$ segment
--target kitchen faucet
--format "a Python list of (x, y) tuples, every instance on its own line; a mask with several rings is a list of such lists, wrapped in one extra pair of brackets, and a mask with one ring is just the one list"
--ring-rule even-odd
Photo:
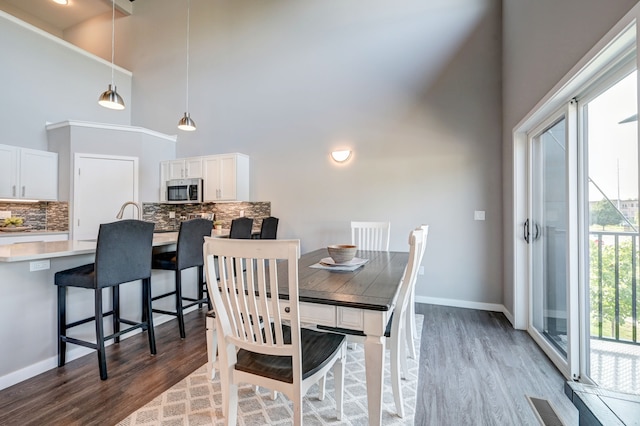
[(130, 204), (136, 207), (137, 208), (138, 216), (138, 220), (142, 220), (142, 209), (140, 204), (136, 202), (132, 201), (127, 201), (121, 206), (120, 210), (116, 216), (117, 219), (122, 219), (125, 207)]

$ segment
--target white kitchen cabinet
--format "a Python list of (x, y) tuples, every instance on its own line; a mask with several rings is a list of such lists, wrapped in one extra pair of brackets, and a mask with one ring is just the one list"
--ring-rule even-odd
[(48, 201), (58, 199), (58, 153), (4, 145), (0, 145), (0, 198), (13, 199), (28, 199)]
[(160, 164), (160, 195), (159, 193), (160, 202), (166, 202), (166, 181), (172, 179), (203, 178), (203, 166), (202, 157), (190, 157), (190, 158), (162, 161)]
[(203, 157), (203, 177), (204, 181), (203, 198), (203, 202), (228, 201), (249, 201), (249, 157), (243, 154), (235, 153), (227, 154), (207, 156)]
[(203, 178), (202, 157), (193, 157), (182, 159), (173, 160), (162, 162), (166, 164), (166, 173), (165, 180), (175, 179), (196, 178)]

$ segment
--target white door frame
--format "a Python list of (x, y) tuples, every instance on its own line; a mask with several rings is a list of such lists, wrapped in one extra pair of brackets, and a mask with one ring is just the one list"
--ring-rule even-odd
[[(639, 41), (637, 35), (636, 24), (640, 19), (640, 3), (631, 9), (545, 96), (513, 129), (512, 187), (514, 200), (512, 230), (514, 236), (513, 267), (513, 326), (517, 329), (529, 329), (530, 308), (529, 285), (530, 280), (529, 261), (529, 248), (523, 237), (523, 225), (529, 213), (530, 199), (528, 199), (528, 172), (530, 166), (527, 153), (528, 141), (528, 133), (547, 117), (563, 105), (568, 103), (579, 89), (608, 71), (611, 63), (633, 49), (638, 50)], [(569, 211), (574, 233), (583, 223), (584, 218), (579, 218), (577, 210)], [(572, 365), (579, 365), (579, 352), (572, 351), (568, 359)], [(573, 277), (579, 277), (579, 264), (573, 264), (568, 266)], [(578, 303), (584, 294), (576, 287), (573, 294), (581, 294), (572, 303)], [(573, 322), (569, 327), (569, 333), (576, 333), (575, 329), (580, 325)], [(564, 373), (567, 377), (576, 375), (573, 367)], [(573, 154), (574, 168), (577, 164), (579, 152)], [(574, 170), (573, 179), (579, 179), (578, 170)], [(577, 335), (585, 336), (585, 331), (578, 331)], [(575, 259), (581, 254), (577, 251), (574, 255)], [(573, 181), (574, 187), (577, 188), (577, 181)], [(575, 311), (578, 306), (569, 306)]]

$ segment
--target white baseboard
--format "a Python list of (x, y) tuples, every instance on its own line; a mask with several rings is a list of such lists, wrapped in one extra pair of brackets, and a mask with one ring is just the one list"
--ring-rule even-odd
[[(52, 369), (57, 368), (58, 362), (58, 355), (54, 356), (5, 375), (0, 378), (0, 390), (7, 388), (42, 373)], [(70, 347), (67, 351), (66, 358), (67, 362), (77, 359), (88, 354), (94, 353), (94, 350), (81, 346), (71, 345), (72, 349)], [(159, 325), (171, 320), (177, 319), (173, 316), (163, 315), (154, 316), (154, 328)], [(141, 332), (140, 328), (120, 337), (123, 340)], [(186, 313), (198, 308), (195, 306), (184, 311)], [(113, 340), (106, 342), (106, 346), (113, 344)], [(98, 367), (96, 362), (96, 375)]]
[(415, 301), (419, 303), (456, 307), (473, 309), (496, 312), (501, 312), (507, 315), (504, 305), (500, 304), (480, 302), (468, 301), (456, 299), (439, 298), (422, 296), (417, 296), (416, 294)]

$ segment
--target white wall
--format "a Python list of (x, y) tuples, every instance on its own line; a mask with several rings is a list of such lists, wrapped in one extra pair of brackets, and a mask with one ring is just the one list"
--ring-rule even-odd
[[(111, 68), (110, 64), (76, 48), (39, 30), (35, 31), (17, 23), (20, 21), (0, 11), (0, 55), (2, 62), (0, 69), (0, 79), (2, 83), (3, 99), (0, 103), (0, 127), (2, 131), (2, 143), (43, 150), (47, 150), (46, 122), (58, 122), (68, 120), (76, 120), (130, 125), (131, 109), (120, 111), (109, 110), (97, 105), (98, 98), (111, 81)], [(125, 70), (116, 68), (115, 81), (119, 92), (126, 102), (131, 102), (131, 74)]]
[[(178, 156), (241, 151), (251, 156), (252, 200), (272, 202), (272, 213), (280, 218), (280, 237), (301, 239), (302, 251), (349, 240), (349, 220), (392, 220), (391, 250), (407, 250), (408, 230), (424, 222), (432, 225), (425, 263), (426, 274), (419, 279), (417, 296), (501, 304), (502, 300), (502, 260), (501, 213), (500, 2), (496, 0), (373, 1), (337, 0), (323, 1), (263, 0), (216, 1), (191, 0), (190, 111), (199, 128), (195, 133), (178, 133)], [(185, 109), (185, 53), (186, 13), (183, 3), (169, 0), (136, 1), (132, 17), (132, 70), (134, 74), (132, 119), (135, 124), (171, 134)], [(331, 149), (347, 146), (355, 150), (352, 162), (338, 168), (328, 158)], [(486, 222), (473, 221), (474, 210), (486, 210)]]
[[(190, 111), (198, 126), (198, 132), (178, 134), (179, 156), (241, 151), (252, 157), (252, 200), (272, 202), (272, 213), (281, 218), (279, 236), (301, 239), (303, 251), (349, 239), (349, 220), (392, 220), (392, 250), (406, 250), (408, 231), (422, 222), (432, 225), (425, 263), (426, 274), (419, 277), (417, 297), (502, 304), (501, 113), (500, 0), (420, 0), (380, 1), (333, 0), (318, 2), (241, 0), (233, 1), (192, 0)], [(75, 120), (137, 125), (172, 135), (185, 108), (185, 8), (180, 1), (158, 0), (135, 2), (133, 15), (117, 22), (129, 38), (122, 49), (117, 35), (116, 63), (130, 62), (134, 74), (130, 97), (125, 83), (117, 82), (128, 107), (123, 113), (97, 107), (96, 98), (109, 81), (109, 66), (84, 60), (80, 54), (57, 51), (56, 45), (3, 22), (0, 28), (0, 47), (18, 66), (2, 68), (0, 77), (9, 82), (9, 96), (18, 107), (3, 103), (0, 118), (13, 144), (46, 149), (45, 121)], [(352, 162), (339, 168), (328, 160), (329, 150), (347, 145), (355, 151)], [(486, 210), (486, 222), (473, 221), (473, 210)], [(92, 29), (79, 25), (69, 36), (77, 37)]]
[(533, 1), (503, 0), (503, 145), (504, 235), (504, 286), (503, 301), (507, 310), (513, 313), (513, 240), (520, 235), (520, 224), (513, 225), (513, 187), (512, 183), (513, 153), (512, 131), (514, 127), (604, 35), (618, 20), (636, 4), (638, 0), (613, 0), (609, 1), (593, 0), (539, 0)]

